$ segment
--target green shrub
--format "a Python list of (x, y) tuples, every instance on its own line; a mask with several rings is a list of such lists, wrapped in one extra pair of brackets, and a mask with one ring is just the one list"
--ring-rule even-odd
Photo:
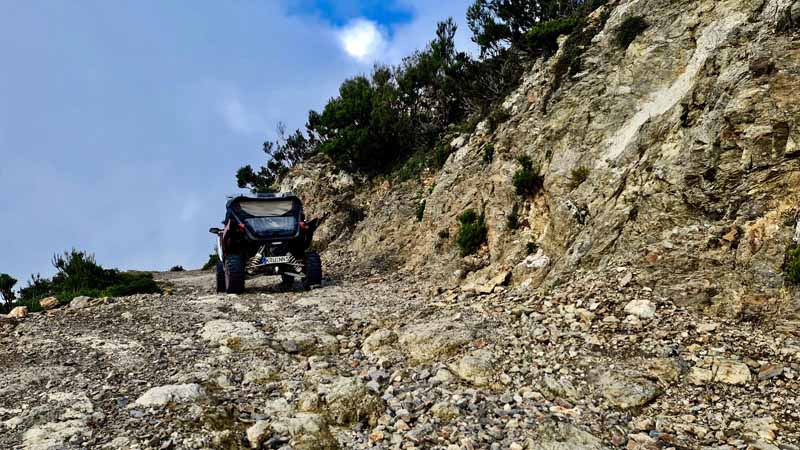
[(488, 230), (485, 221), (485, 214), (482, 212), (479, 216), (474, 210), (470, 209), (463, 212), (458, 218), (460, 226), (457, 238), (457, 244), (460, 250), (461, 257), (476, 253), (487, 240), (487, 234)]
[(493, 144), (490, 143), (485, 146), (484, 147), (482, 151), (482, 159), (485, 164), (489, 164), (492, 163), (495, 149)]
[(426, 205), (426, 200), (422, 200), (422, 201), (418, 203), (416, 209), (415, 214), (417, 221), (421, 222), (424, 216), (424, 213)]
[(569, 35), (581, 22), (580, 18), (572, 16), (560, 18), (539, 23), (525, 33), (525, 46), (527, 51), (535, 55), (549, 56), (555, 53), (558, 49), (558, 37), (562, 35)]
[(171, 272), (181, 272), (186, 270), (180, 265), (177, 265), (172, 267), (168, 270)]
[(219, 262), (219, 258), (216, 252), (211, 254), (210, 254), (207, 262), (202, 266), (201, 270), (211, 270), (215, 269), (218, 262)]
[(616, 32), (616, 39), (615, 39), (617, 46), (623, 49), (627, 49), (636, 38), (650, 26), (642, 16), (634, 16), (625, 19)]
[(787, 278), (792, 284), (800, 285), (800, 246), (791, 246), (787, 251), (784, 266), (784, 270)]
[(57, 271), (56, 275), (49, 279), (41, 278), (38, 274), (32, 277), (27, 287), (20, 290), (20, 304), (24, 304), (34, 311), (39, 309), (38, 301), (43, 297), (54, 296), (63, 302), (68, 302), (74, 297), (83, 295), (92, 297), (123, 296), (138, 294), (157, 293), (161, 290), (150, 273), (138, 272), (121, 272), (115, 269), (106, 269), (96, 263), (93, 255), (73, 249), (60, 255), (55, 255), (52, 262)]
[(520, 156), (517, 160), (521, 167), (517, 170), (513, 176), (512, 181), (518, 195), (525, 196), (535, 195), (543, 185), (543, 178), (540, 174), (540, 170), (539, 166), (534, 164), (530, 157), (526, 156)]
[(508, 120), (511, 116), (510, 112), (498, 104), (490, 112), (487, 117), (487, 123), (490, 131), (495, 131), (500, 124)]
[(590, 173), (590, 169), (584, 166), (582, 166), (572, 170), (570, 178), (570, 185), (571, 189), (575, 189), (588, 179)]
[(538, 245), (534, 242), (531, 241), (526, 244), (526, 250), (528, 255), (536, 253), (538, 250)]
[(519, 218), (519, 211), (518, 205), (515, 204), (512, 209), (511, 213), (507, 216), (507, 228), (511, 230), (516, 230), (520, 227)]

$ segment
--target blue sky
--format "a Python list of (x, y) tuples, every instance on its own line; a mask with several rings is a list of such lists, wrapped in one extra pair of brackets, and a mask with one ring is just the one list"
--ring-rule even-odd
[(254, 0), (210, 1), (0, 0), (0, 46), (3, 50), (0, 77), (0, 225), (0, 270), (20, 279), (21, 286), (31, 273), (52, 274), (51, 254), (75, 247), (94, 253), (104, 267), (162, 270), (178, 264), (188, 268), (201, 266), (213, 246), (207, 229), (222, 219), (225, 195), (236, 192), (234, 173), (243, 164), (262, 164), (261, 142), (275, 137), (275, 126), (280, 120), (292, 129), (303, 126), (308, 110), (321, 108), (344, 78), (369, 71), (375, 61), (394, 63), (432, 38), (436, 22), (452, 15), (461, 26), (457, 37), (461, 48), (471, 48), (463, 16), (470, 1), (378, 0)]

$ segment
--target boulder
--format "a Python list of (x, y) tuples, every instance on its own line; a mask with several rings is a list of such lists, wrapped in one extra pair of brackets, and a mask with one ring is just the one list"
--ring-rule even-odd
[(273, 421), (272, 426), (274, 433), (290, 437), (290, 443), (292, 449), (299, 450), (335, 450), (339, 448), (338, 442), (333, 436), (324, 417), (320, 414), (308, 413), (299, 413), (293, 417), (280, 419)]
[(616, 372), (609, 371), (600, 375), (597, 381), (597, 385), (600, 393), (610, 404), (620, 409), (627, 409), (639, 407), (648, 403), (658, 396), (660, 392), (656, 384), (644, 378), (637, 376), (631, 376)]
[(165, 406), (169, 404), (177, 404), (193, 402), (207, 397), (205, 391), (199, 384), (184, 384), (182, 385), (168, 385), (152, 388), (139, 397), (135, 402), (136, 405), (144, 407), (158, 407)]
[(60, 302), (59, 301), (56, 297), (48, 297), (43, 299), (39, 302), (41, 307), (45, 310), (50, 310), (55, 308), (59, 306)]
[(738, 361), (727, 359), (720, 359), (711, 358), (702, 361), (697, 365), (691, 369), (687, 377), (688, 381), (695, 385), (701, 385), (714, 382), (736, 385), (746, 384), (752, 379), (751, 374), (747, 365)]
[(608, 447), (603, 444), (602, 440), (579, 428), (566, 422), (559, 422), (552, 420), (543, 420), (535, 431), (536, 437), (527, 441), (527, 448), (530, 450), (608, 450)]
[(246, 436), (251, 448), (256, 449), (260, 448), (262, 443), (270, 436), (272, 430), (269, 422), (260, 420), (246, 430)]
[(461, 323), (455, 323), (441, 320), (408, 326), (401, 335), (399, 339), (400, 349), (406, 352), (413, 362), (420, 363), (430, 362), (449, 357), (474, 338), (474, 330)]
[(497, 370), (494, 361), (494, 356), (491, 351), (484, 349), (479, 349), (464, 356), (455, 364), (451, 368), (458, 376), (476, 386), (485, 386), (490, 384), (494, 379)]
[(340, 425), (346, 425), (366, 419), (373, 426), (382, 410), (382, 403), (368, 388), (365, 384), (355, 377), (340, 377), (328, 386), (320, 386), (321, 393), (324, 397), (324, 409), (333, 423)]
[(69, 306), (72, 309), (82, 309), (90, 307), (92, 303), (93, 298), (86, 296), (79, 296), (75, 297), (70, 301)]
[(635, 316), (641, 319), (650, 319), (655, 317), (656, 309), (656, 305), (651, 301), (643, 299), (638, 299), (636, 300), (632, 300), (626, 304), (624, 311), (628, 314)]
[(77, 420), (55, 421), (32, 427), (23, 434), (22, 439), (25, 450), (50, 450), (58, 448), (66, 448), (67, 443), (71, 442), (75, 439), (89, 436), (93, 433), (84, 420)]
[(7, 316), (9, 318), (14, 318), (19, 319), (27, 317), (28, 313), (28, 309), (27, 306), (17, 306), (11, 310)]
[(398, 341), (398, 335), (392, 331), (384, 329), (379, 329), (374, 332), (363, 341), (362, 348), (363, 354), (370, 356), (381, 352), (381, 350), (392, 345)]
[(339, 343), (335, 336), (321, 330), (307, 330), (291, 329), (278, 332), (274, 337), (281, 347), (282, 350), (288, 353), (299, 353), (304, 355), (327, 354), (337, 353), (339, 349)]
[(236, 322), (225, 320), (214, 320), (205, 324), (200, 332), (200, 336), (211, 343), (216, 345), (225, 346), (235, 350), (247, 350), (261, 347), (267, 344), (268, 340), (266, 334), (256, 328), (252, 323), (246, 322)]

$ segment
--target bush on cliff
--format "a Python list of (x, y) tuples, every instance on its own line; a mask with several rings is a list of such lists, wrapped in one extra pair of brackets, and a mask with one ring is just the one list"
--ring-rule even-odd
[(517, 160), (521, 167), (513, 174), (512, 182), (518, 195), (525, 196), (531, 196), (536, 194), (543, 185), (543, 178), (540, 174), (540, 168), (527, 156), (521, 156)]
[(460, 250), (461, 257), (476, 253), (487, 240), (487, 234), (488, 230), (485, 221), (485, 214), (482, 212), (479, 216), (474, 210), (470, 209), (463, 212), (458, 218), (460, 226), (457, 238), (457, 244)]
[(785, 260), (784, 268), (787, 279), (792, 283), (796, 285), (800, 285), (800, 246), (793, 246), (788, 249)]

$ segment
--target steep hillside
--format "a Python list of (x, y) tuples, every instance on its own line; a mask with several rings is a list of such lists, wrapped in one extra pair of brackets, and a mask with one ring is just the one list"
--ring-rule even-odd
[[(713, 1), (635, 0), (610, 3), (594, 12), (578, 39), (562, 40), (559, 54), (530, 68), (519, 87), (503, 104), (509, 118), (495, 127), (485, 120), (472, 133), (454, 137), (451, 154), (441, 172), (423, 175), (422, 182), (369, 181), (336, 172), (320, 157), (295, 168), (281, 187), (301, 194), (326, 220), (319, 237), (347, 263), (369, 267), (403, 267), (420, 275), (448, 280), (449, 285), (477, 291), (509, 279), (516, 285), (547, 289), (580, 277), (584, 271), (632, 270), (635, 281), (666, 298), (729, 316), (794, 311), (800, 298), (797, 288), (786, 282), (782, 268), (788, 247), (800, 241), (800, 45), (796, 31), (800, 2), (785, 0), (737, 0)], [(468, 208), (485, 212), (489, 243), (478, 255), (461, 258), (454, 242), (460, 214)], [(542, 169), (543, 188), (529, 197), (517, 195), (511, 180), (524, 154)], [(648, 25), (626, 48), (619, 39), (630, 18), (643, 18)], [(519, 228), (508, 227), (508, 218), (517, 210)], [(419, 204), (424, 201), (424, 215), (419, 223), (415, 216)], [(577, 74), (565, 67), (579, 60)], [(490, 145), (494, 157), (484, 157)]]

